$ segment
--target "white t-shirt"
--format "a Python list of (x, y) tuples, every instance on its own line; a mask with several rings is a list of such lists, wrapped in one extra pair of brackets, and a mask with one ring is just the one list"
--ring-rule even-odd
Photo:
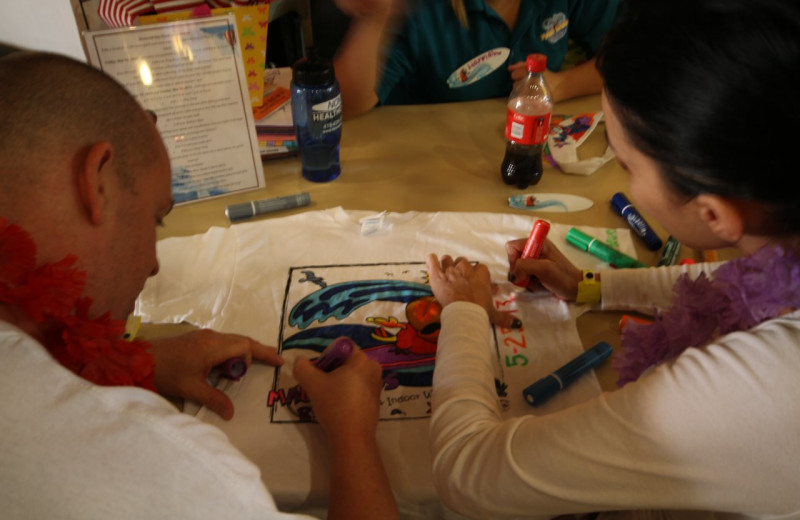
[[(188, 322), (201, 327), (248, 335), (268, 345), (280, 346), (287, 363), (279, 370), (255, 363), (241, 381), (226, 385), (237, 412), (230, 423), (203, 409), (197, 417), (222, 428), (240, 450), (260, 467), (263, 479), (281, 509), (297, 510), (326, 504), (328, 463), (323, 434), (317, 424), (298, 421), (307, 405), (292, 384), (291, 369), (295, 355), (315, 356), (315, 350), (286, 347), (305, 344), (306, 335), (358, 333), (360, 345), (370, 356), (388, 352), (390, 363), (413, 365), (397, 371), (385, 367), (387, 385), (383, 392), (377, 440), (401, 510), (408, 518), (440, 518), (448, 513), (443, 511), (431, 477), (432, 460), (429, 450), (430, 384), (434, 361), (414, 365), (425, 354), (400, 344), (411, 327), (422, 333), (425, 327), (413, 326), (411, 306), (405, 307), (404, 291), (421, 295), (427, 287), (424, 262), (428, 253), (459, 255), (487, 265), (498, 286), (498, 308), (515, 312), (526, 327), (522, 330), (482, 329), (494, 338), (497, 378), (505, 384), (504, 415), (545, 414), (588, 399), (600, 392), (597, 380), (591, 373), (541, 408), (533, 409), (522, 400), (522, 389), (584, 350), (575, 320), (585, 307), (569, 305), (548, 295), (528, 293), (507, 282), (508, 264), (504, 245), (507, 240), (528, 236), (536, 215), (453, 212), (386, 214), (379, 223), (358, 223), (370, 213), (334, 208), (210, 229), (206, 234), (160, 240), (158, 246), (160, 272), (148, 281), (137, 305), (137, 313), (147, 322)], [(601, 268), (600, 260), (564, 243), (569, 226), (553, 224), (549, 235), (580, 268)], [(629, 254), (636, 254), (629, 229), (581, 228)], [(360, 297), (357, 289), (366, 286), (369, 292), (379, 285), (381, 296)], [(398, 353), (387, 347), (397, 334)], [(428, 385), (414, 380), (428, 375)]]
[(114, 520), (152, 518), (183, 518), (217, 520), (221, 518), (282, 520), (308, 518), (279, 512), (260, 479), (259, 470), (234, 447), (220, 430), (179, 412), (167, 401), (155, 393), (139, 388), (97, 386), (77, 376), (56, 362), (40, 344), (8, 323), (0, 322), (0, 509), (3, 519), (41, 518)]
[[(717, 518), (800, 519), (800, 451), (797, 444), (800, 437), (800, 311), (764, 323), (748, 331), (729, 334), (702, 348), (691, 348), (617, 391), (607, 392), (578, 405), (542, 417), (528, 416), (507, 419), (500, 414), (490, 368), (495, 360), (485, 336), (486, 314), (479, 306), (461, 302), (444, 309), (435, 370), (431, 432), (437, 485), (445, 503), (474, 518), (548, 518), (556, 514), (616, 510), (639, 510), (600, 518), (674, 519)], [(604, 308), (648, 311), (668, 304), (676, 273), (689, 270), (695, 275), (700, 267), (607, 271), (601, 272)]]

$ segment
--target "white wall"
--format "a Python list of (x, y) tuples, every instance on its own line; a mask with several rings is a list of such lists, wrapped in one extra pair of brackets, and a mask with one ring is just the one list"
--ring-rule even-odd
[(0, 0), (0, 42), (31, 49), (61, 53), (86, 62), (76, 20), (69, 0)]

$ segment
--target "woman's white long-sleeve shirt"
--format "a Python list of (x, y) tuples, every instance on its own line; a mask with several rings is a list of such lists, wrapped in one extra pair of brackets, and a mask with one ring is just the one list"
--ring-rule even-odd
[[(800, 518), (800, 310), (769, 321), (750, 330), (729, 334), (702, 348), (691, 348), (617, 391), (606, 392), (588, 402), (546, 415), (503, 418), (493, 380), (495, 358), (489, 342), (490, 323), (482, 307), (459, 301), (444, 308), (434, 379), (431, 443), (434, 459), (434, 479), (444, 502), (457, 511), (475, 518), (546, 518), (565, 513), (629, 510), (622, 518)], [(674, 280), (687, 269), (695, 276), (701, 267), (606, 271), (602, 272), (603, 308), (648, 311), (670, 305)]]

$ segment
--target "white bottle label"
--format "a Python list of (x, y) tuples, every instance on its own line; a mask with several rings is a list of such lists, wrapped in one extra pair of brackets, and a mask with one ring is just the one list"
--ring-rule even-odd
[(311, 119), (310, 123), (315, 127), (321, 129), (321, 134), (329, 133), (338, 130), (341, 126), (342, 122), (341, 115), (342, 111), (341, 100), (341, 95), (337, 96), (323, 102), (316, 104), (311, 107)]

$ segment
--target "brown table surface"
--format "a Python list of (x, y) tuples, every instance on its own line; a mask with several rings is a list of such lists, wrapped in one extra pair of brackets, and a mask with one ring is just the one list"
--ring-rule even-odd
[[(229, 226), (224, 210), (227, 205), (309, 191), (312, 202), (310, 206), (261, 216), (256, 218), (276, 218), (299, 212), (340, 206), (346, 209), (403, 212), (467, 211), (528, 214), (562, 224), (625, 227), (625, 222), (609, 207), (610, 196), (619, 191), (627, 192), (627, 175), (613, 159), (589, 176), (564, 174), (546, 164), (541, 182), (524, 190), (505, 185), (500, 178), (500, 167), (504, 154), (505, 99), (493, 99), (473, 102), (427, 105), (379, 107), (364, 115), (344, 122), (341, 146), (342, 174), (330, 183), (312, 183), (301, 177), (299, 157), (264, 160), (265, 188), (176, 207), (159, 230), (159, 238), (204, 233), (210, 226)], [(508, 207), (507, 199), (511, 194), (536, 193), (570, 193), (591, 199), (595, 204), (588, 210), (566, 213), (522, 211)], [(616, 349), (619, 344), (618, 322), (621, 314), (589, 312), (579, 318), (578, 328), (585, 347), (602, 340), (608, 341)], [(553, 112), (570, 116), (600, 109), (600, 96), (590, 96), (558, 104)], [(602, 123), (579, 150), (579, 158), (601, 155), (606, 146)], [(614, 388), (616, 379), (608, 362), (595, 371), (604, 389)], [(143, 326), (142, 335), (152, 336), (183, 330), (189, 326), (150, 326)], [(639, 239), (635, 240), (639, 260), (656, 265), (660, 253), (647, 250)], [(644, 215), (664, 241), (668, 235), (658, 223)], [(697, 258), (697, 252), (683, 247), (680, 258)]]

